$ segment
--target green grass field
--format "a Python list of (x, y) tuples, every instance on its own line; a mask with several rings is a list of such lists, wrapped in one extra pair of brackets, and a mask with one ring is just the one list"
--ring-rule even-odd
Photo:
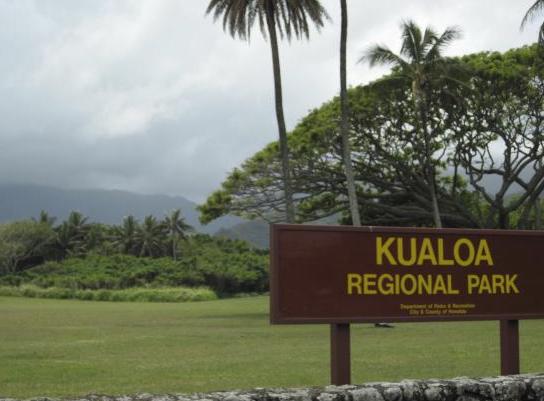
[[(267, 313), (268, 297), (245, 298), (184, 304), (120, 303), (33, 299), (2, 297), (0, 301), (0, 397), (59, 396), (64, 397), (95, 393), (117, 394), (142, 392), (167, 393), (205, 391), (271, 386), (318, 386), (328, 384), (328, 326), (269, 326)], [(428, 378), (497, 375), (499, 370), (498, 339), (498, 322), (473, 323), (399, 324), (393, 329), (377, 329), (370, 325), (353, 325), (352, 338), (353, 381), (359, 383), (371, 381), (392, 381), (407, 378)], [(521, 326), (522, 372), (544, 371), (544, 321), (522, 321)]]

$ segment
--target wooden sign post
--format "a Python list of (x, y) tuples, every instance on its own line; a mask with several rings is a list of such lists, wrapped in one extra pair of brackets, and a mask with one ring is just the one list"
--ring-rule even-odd
[(351, 364), (350, 325), (346, 323), (347, 324), (331, 324), (330, 344), (331, 354), (330, 368), (331, 374), (331, 383), (335, 385), (351, 384)]
[(519, 346), (519, 320), (500, 320), (500, 347), (501, 369), (501, 375), (505, 375), (520, 374)]
[(544, 318), (544, 298), (541, 294), (544, 283), (544, 259), (542, 255), (544, 231), (483, 230), (289, 225), (272, 225), (271, 230), (271, 324), (295, 324), (304, 323), (331, 324), (331, 383), (336, 384), (350, 384), (350, 323), (455, 321), (466, 320), (500, 320), (501, 374), (519, 374), (519, 337), (518, 320), (523, 319)]

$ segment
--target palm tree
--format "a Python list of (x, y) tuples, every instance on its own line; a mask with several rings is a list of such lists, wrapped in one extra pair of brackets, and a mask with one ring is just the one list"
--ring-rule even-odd
[(175, 209), (165, 218), (164, 223), (169, 233), (170, 239), (172, 243), (172, 254), (173, 260), (176, 260), (177, 253), (176, 246), (178, 239), (186, 239), (186, 232), (190, 231), (194, 228), (186, 223), (184, 218), (182, 217), (180, 209)]
[(50, 227), (53, 227), (56, 220), (56, 217), (50, 216), (49, 213), (44, 210), (40, 210), (40, 214), (38, 219), (32, 218), (33, 221), (45, 224)]
[(351, 148), (349, 140), (349, 127), (348, 116), (349, 112), (348, 108), (347, 87), (346, 52), (348, 19), (347, 8), (347, 4), (346, 0), (340, 0), (341, 10), (340, 61), (340, 107), (341, 111), (340, 128), (340, 133), (342, 141), (342, 154), (347, 187), (351, 218), (353, 226), (360, 226), (361, 222), (355, 184), (354, 174), (351, 157)]
[(62, 258), (69, 255), (74, 255), (76, 256), (85, 254), (86, 248), (86, 238), (90, 228), (90, 226), (87, 222), (88, 218), (81, 213), (73, 210), (65, 221), (55, 229), (57, 237), (57, 247), (60, 253), (60, 257)]
[(163, 245), (165, 238), (165, 226), (159, 223), (155, 217), (149, 215), (145, 217), (143, 222), (138, 229), (137, 236), (139, 248), (139, 256), (148, 256), (153, 257), (162, 255), (163, 249)]
[[(529, 8), (524, 17), (521, 24), (521, 29), (523, 29), (528, 23), (536, 18), (540, 14), (544, 11), (544, 0), (536, 0), (534, 4)], [(544, 46), (544, 22), (540, 27), (538, 41), (539, 45)]]
[(406, 81), (410, 86), (415, 109), (418, 115), (419, 130), (424, 142), (423, 170), (429, 189), (432, 206), (432, 213), (435, 226), (441, 229), (442, 225), (437, 197), (436, 174), (435, 168), (432, 158), (432, 148), (431, 144), (432, 134), (429, 127), (429, 99), (431, 91), (438, 89), (443, 85), (448, 82), (458, 85), (459, 81), (449, 74), (448, 69), (442, 54), (445, 47), (453, 41), (460, 38), (460, 30), (455, 27), (448, 27), (440, 36), (431, 28), (427, 27), (424, 32), (412, 21), (406, 21), (401, 24), (402, 34), (402, 44), (399, 56), (386, 47), (377, 45), (371, 47), (364, 53), (358, 62), (369, 62), (370, 66), (381, 65), (390, 65), (397, 68), (399, 72), (394, 78)]
[(121, 226), (115, 226), (113, 229), (113, 239), (114, 245), (118, 247), (123, 253), (128, 254), (134, 254), (137, 240), (139, 226), (137, 221), (134, 216), (130, 215), (123, 218), (123, 222)]
[(309, 22), (313, 23), (318, 29), (322, 27), (326, 18), (328, 18), (327, 13), (318, 0), (210, 0), (205, 14), (213, 14), (214, 20), (222, 18), (224, 30), (228, 31), (232, 37), (238, 37), (243, 40), (249, 40), (252, 28), (256, 20), (264, 37), (269, 37), (272, 55), (276, 115), (278, 127), (283, 180), (287, 222), (294, 222), (295, 214), (289, 164), (289, 157), (286, 127), (283, 109), (281, 73), (277, 35), (291, 40), (292, 36), (298, 38), (304, 37), (309, 38)]
[(81, 213), (77, 211), (72, 211), (68, 217), (67, 222), (69, 226), (70, 226), (77, 235), (83, 236), (89, 228), (89, 224), (87, 224), (88, 218)]

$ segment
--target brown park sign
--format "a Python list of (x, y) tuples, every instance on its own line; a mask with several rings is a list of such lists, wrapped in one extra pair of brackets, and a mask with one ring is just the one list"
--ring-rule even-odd
[(544, 318), (544, 232), (526, 231), (366, 227), (317, 226), (298, 225), (272, 225), (271, 230), (271, 323), (333, 323), (466, 320), (509, 320)]

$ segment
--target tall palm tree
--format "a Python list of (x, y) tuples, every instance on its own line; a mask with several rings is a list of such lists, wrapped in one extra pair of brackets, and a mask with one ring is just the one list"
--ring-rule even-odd
[[(524, 17), (521, 24), (521, 29), (523, 29), (528, 23), (536, 18), (536, 17), (544, 12), (544, 0), (536, 0), (534, 4), (529, 8)], [(544, 46), (544, 22), (540, 27), (538, 41), (539, 45)]]
[(124, 217), (123, 222), (121, 226), (115, 226), (113, 229), (113, 241), (114, 245), (120, 249), (123, 253), (127, 254), (131, 254), (135, 253), (135, 251), (138, 234), (139, 225), (137, 220), (134, 216), (131, 215)]
[(431, 139), (433, 134), (430, 130), (429, 123), (429, 99), (431, 91), (438, 89), (447, 82), (459, 84), (458, 80), (449, 74), (443, 55), (443, 49), (453, 41), (460, 38), (460, 30), (455, 27), (449, 27), (440, 35), (428, 26), (424, 32), (412, 21), (406, 21), (401, 24), (402, 34), (402, 43), (400, 54), (396, 54), (386, 47), (378, 45), (373, 46), (364, 53), (358, 62), (368, 62), (371, 67), (377, 65), (390, 65), (397, 68), (399, 72), (395, 79), (403, 80), (410, 86), (415, 109), (418, 115), (419, 130), (424, 142), (423, 170), (429, 189), (432, 206), (432, 214), (435, 227), (440, 228), (442, 227), (437, 195), (436, 172), (432, 157)]
[(56, 237), (56, 246), (58, 253), (59, 258), (63, 258), (67, 256), (73, 247), (74, 242), (72, 232), (67, 222), (65, 221), (55, 229)]
[(56, 236), (56, 246), (59, 253), (59, 257), (63, 258), (70, 255), (78, 256), (84, 254), (86, 250), (86, 237), (90, 227), (87, 222), (88, 218), (82, 215), (80, 212), (72, 211), (66, 220), (62, 222), (59, 226), (55, 228)]
[(342, 154), (349, 202), (352, 221), (353, 226), (360, 226), (361, 222), (359, 208), (356, 191), (353, 167), (351, 157), (351, 148), (349, 138), (349, 123), (348, 119), (349, 115), (347, 93), (347, 80), (346, 57), (347, 31), (348, 21), (347, 4), (346, 0), (340, 0), (341, 10), (341, 24), (340, 47), (340, 107), (341, 111), (340, 128), (340, 133), (342, 141)]
[(166, 235), (165, 226), (157, 221), (155, 217), (148, 215), (144, 219), (138, 230), (139, 256), (148, 256), (153, 257), (162, 255), (163, 250), (163, 246)]
[(281, 74), (278, 44), (278, 33), (281, 38), (286, 37), (289, 41), (294, 36), (298, 38), (304, 37), (309, 38), (309, 22), (313, 23), (318, 29), (322, 27), (326, 18), (328, 18), (327, 13), (318, 0), (210, 0), (206, 13), (212, 14), (215, 20), (222, 18), (224, 30), (228, 31), (232, 37), (238, 37), (243, 40), (249, 40), (252, 28), (256, 20), (264, 37), (270, 38), (273, 68), (276, 116), (278, 127), (283, 180), (287, 222), (294, 222), (295, 214), (289, 164), (289, 156), (286, 127), (283, 108)]
[(87, 232), (90, 226), (87, 222), (88, 218), (81, 213), (77, 211), (72, 211), (68, 217), (67, 222), (68, 224), (77, 235), (82, 236)]
[(164, 220), (164, 224), (167, 228), (172, 246), (172, 256), (173, 260), (176, 260), (177, 253), (176, 246), (178, 240), (186, 238), (186, 233), (194, 228), (186, 223), (184, 218), (182, 216), (180, 209), (174, 209)]
[(49, 213), (44, 210), (40, 210), (40, 214), (38, 219), (32, 218), (32, 220), (41, 223), (45, 224), (50, 227), (53, 227), (56, 220), (56, 217), (50, 216)]
[(55, 229), (57, 237), (57, 247), (60, 253), (60, 258), (70, 255), (76, 255), (74, 256), (83, 255), (86, 251), (86, 238), (90, 228), (90, 226), (87, 222), (89, 218), (77, 211), (72, 211), (66, 221), (65, 221)]

